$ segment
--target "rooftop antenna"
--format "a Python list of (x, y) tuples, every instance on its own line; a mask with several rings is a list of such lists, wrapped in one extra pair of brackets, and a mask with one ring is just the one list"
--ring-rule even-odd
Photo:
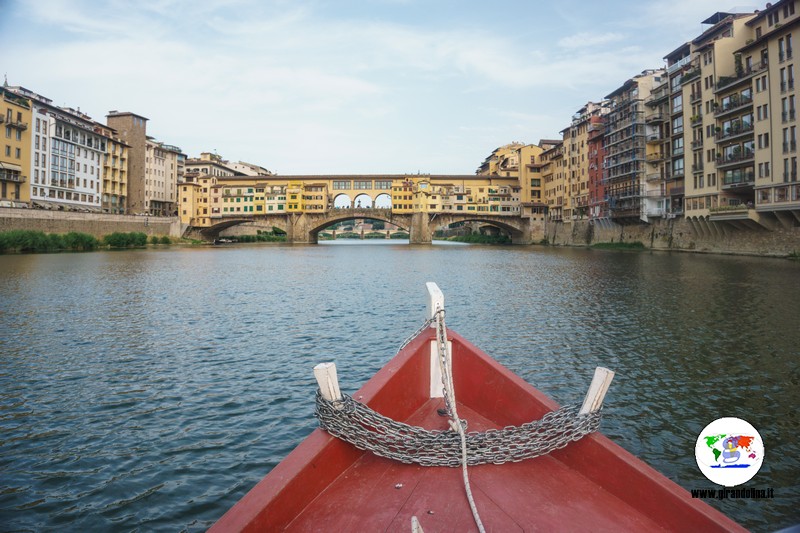
[(8, 87), (7, 74), (8, 73), (4, 73), (4, 87)]

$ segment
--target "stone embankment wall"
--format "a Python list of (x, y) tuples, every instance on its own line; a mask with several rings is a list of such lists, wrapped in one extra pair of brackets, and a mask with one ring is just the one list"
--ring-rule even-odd
[(575, 221), (571, 223), (549, 223), (546, 232), (547, 241), (552, 245), (586, 246), (599, 243), (627, 243), (640, 242), (647, 248), (658, 250), (670, 250), (714, 253), (771, 256), (785, 256), (792, 253), (800, 253), (800, 227), (777, 227), (773, 230), (738, 228), (718, 223), (694, 222), (684, 219), (659, 220), (649, 224), (620, 225), (608, 222)]
[(21, 230), (35, 230), (47, 233), (57, 233), (80, 232), (90, 234), (98, 238), (116, 232), (142, 232), (148, 235), (169, 236), (175, 238), (181, 237), (181, 229), (178, 217), (152, 217), (69, 212), (34, 209), (0, 208), (0, 231)]
[[(684, 219), (657, 220), (650, 224), (619, 225), (606, 221), (590, 223), (584, 219), (570, 223), (549, 223), (545, 226), (535, 228), (533, 242), (539, 242), (542, 234), (551, 245), (586, 246), (598, 243), (640, 242), (646, 247), (652, 249), (769, 256), (783, 256), (800, 253), (800, 226), (788, 227), (777, 225), (772, 230), (737, 228), (724, 224), (692, 221)], [(116, 232), (143, 232), (149, 235), (181, 237), (183, 228), (176, 217), (146, 217), (10, 208), (0, 208), (0, 231), (19, 230), (38, 230), (50, 233), (84, 232), (99, 237)], [(252, 223), (227, 229), (225, 235), (255, 234), (257, 229), (270, 232), (272, 225)]]

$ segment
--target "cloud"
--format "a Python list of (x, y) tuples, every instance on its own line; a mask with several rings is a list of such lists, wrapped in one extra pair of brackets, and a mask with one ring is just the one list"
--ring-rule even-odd
[[(434, 172), (471, 172), (485, 156), (482, 146), (499, 146), (513, 138), (528, 142), (555, 137), (576, 110), (589, 100), (597, 101), (643, 69), (661, 66), (663, 56), (691, 35), (690, 21), (693, 27), (714, 11), (709, 0), (627, 2), (610, 17), (607, 7), (574, 1), (515, 14), (515, 24), (486, 24), (485, 11), (469, 8), (455, 14), (423, 4), (376, 0), (355, 9), (310, 1), (203, 0), (144, 0), (134, 5), (121, 0), (89, 1), (40, 0), (33, 3), (15, 2), (16, 37), (10, 34), (6, 65), (10, 80), (73, 107), (79, 107), (102, 120), (108, 109), (131, 110), (152, 118), (147, 130), (160, 139), (183, 147), (191, 155), (214, 148), (230, 159), (246, 159), (286, 173), (308, 171), (401, 171), (413, 168)], [(91, 62), (86, 68), (76, 68), (76, 60)], [(677, 3), (692, 14), (673, 12)]]
[(609, 32), (600, 34), (587, 32), (580, 33), (565, 37), (558, 41), (558, 46), (562, 48), (573, 49), (596, 47), (623, 40), (624, 38), (623, 34)]

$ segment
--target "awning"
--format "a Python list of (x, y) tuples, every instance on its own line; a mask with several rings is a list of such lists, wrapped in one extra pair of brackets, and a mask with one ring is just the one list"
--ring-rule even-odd
[(19, 165), (14, 164), (0, 161), (0, 169), (12, 170), (14, 171), (21, 172), (23, 168)]
[(93, 212), (100, 213), (102, 208), (71, 203), (48, 200), (44, 200), (34, 199), (32, 203), (36, 207), (53, 210), (59, 210), (81, 212)]

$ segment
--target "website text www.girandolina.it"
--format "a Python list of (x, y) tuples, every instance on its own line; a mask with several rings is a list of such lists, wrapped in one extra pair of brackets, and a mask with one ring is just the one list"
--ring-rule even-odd
[(693, 498), (712, 499), (767, 499), (774, 498), (774, 492), (773, 488), (760, 489), (752, 488), (731, 489), (729, 488), (722, 488), (718, 489), (690, 489)]

